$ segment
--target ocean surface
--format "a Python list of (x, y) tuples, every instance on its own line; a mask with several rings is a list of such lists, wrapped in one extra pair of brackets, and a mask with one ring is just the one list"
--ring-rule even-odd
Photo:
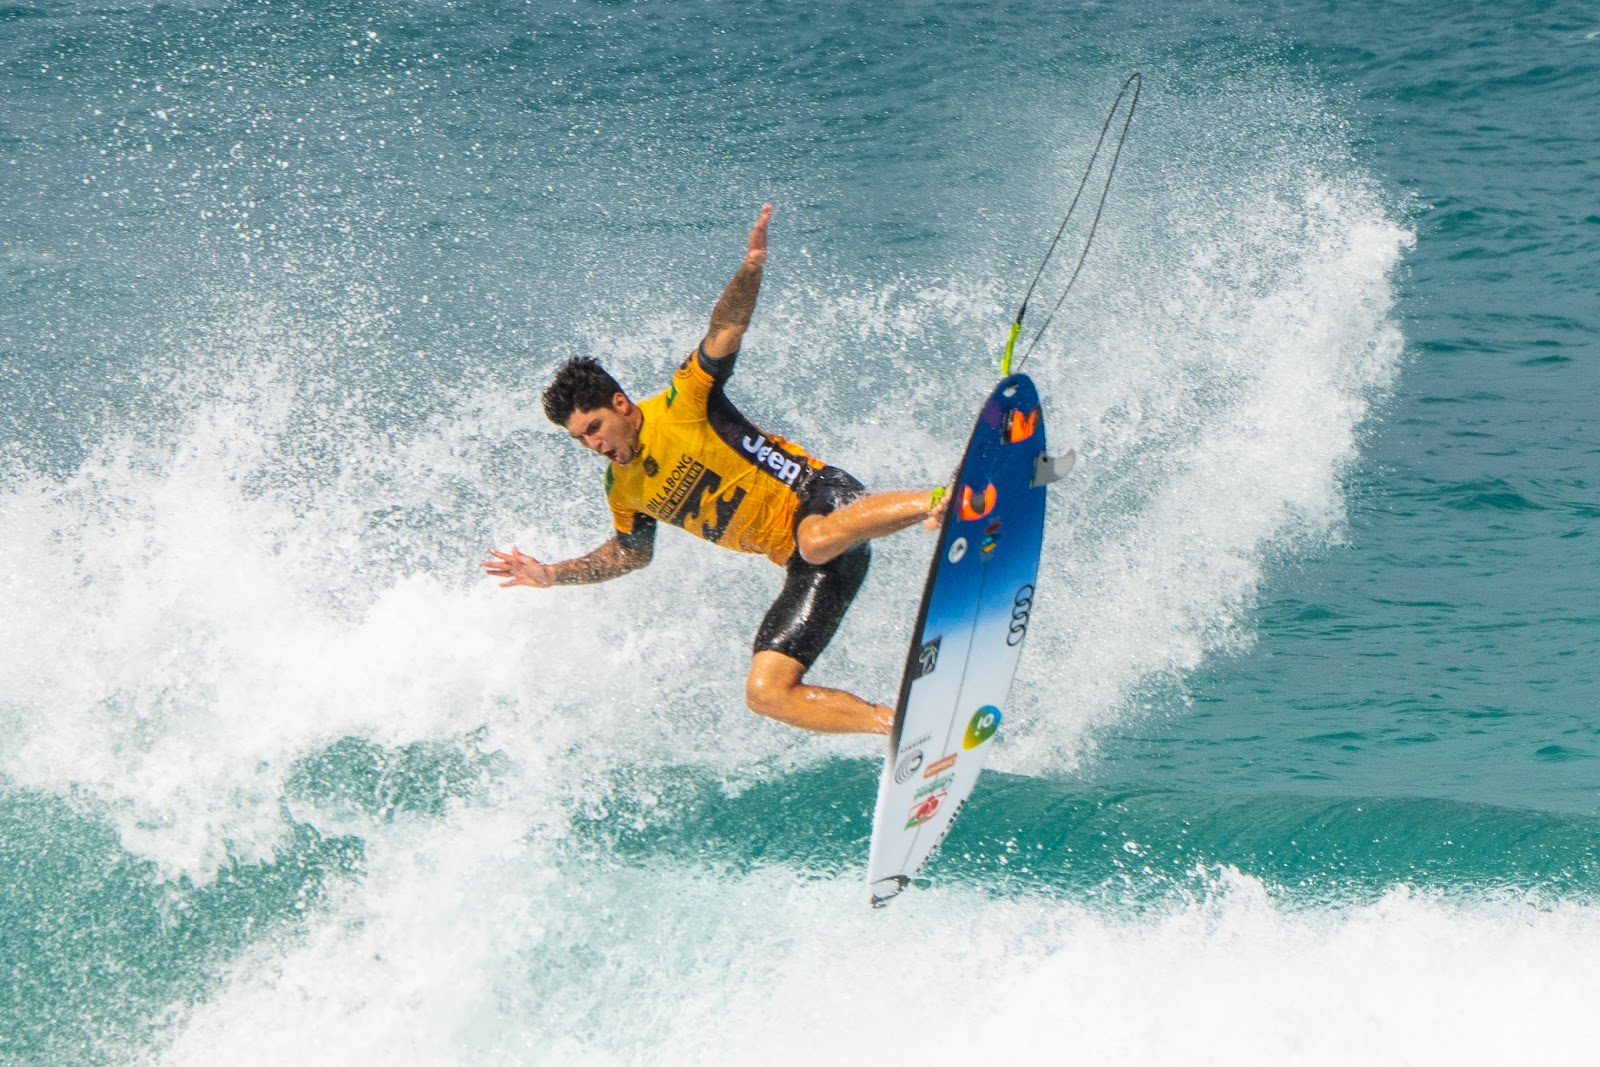
[[(1600, 942), (1600, 8), (1573, 0), (1326, 2), (931, 0), (858, 3), (192, 0), (154, 5), (12, 0), (0, 16), (0, 1065), (596, 1065), (980, 1062), (1275, 1065), (1593, 1062)], [(537, 395), (560, 360), (594, 353), (639, 397), (655, 392), (699, 336), (761, 202), (774, 202), (772, 261), (732, 395), (749, 415), (880, 488), (938, 483), (959, 454), (1015, 308), (1123, 79), (1141, 70), (1144, 89), (1091, 257), (1029, 368), (1045, 396), (1053, 444), (1077, 448), (1078, 470), (1054, 490), (1035, 621), (989, 774), (922, 880), (885, 910), (868, 909), (864, 870), (881, 741), (800, 734), (743, 708), (749, 636), (781, 582), (779, 569), (664, 531), (652, 568), (600, 587), (502, 591), (477, 572), (489, 544), (564, 559), (608, 537), (599, 463), (542, 418)], [(813, 679), (892, 699), (932, 538), (919, 528), (880, 543), (872, 575)]]

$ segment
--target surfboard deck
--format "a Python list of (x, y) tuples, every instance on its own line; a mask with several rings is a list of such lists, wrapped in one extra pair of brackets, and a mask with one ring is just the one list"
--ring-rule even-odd
[(1001, 380), (982, 407), (958, 471), (914, 628), (876, 804), (868, 876), (873, 906), (879, 906), (900, 892), (939, 844), (974, 787), (1000, 725), (1032, 611), (1045, 520), (1046, 486), (1071, 468), (1071, 453), (1054, 462), (1047, 454), (1045, 421), (1035, 385), (1020, 373)]

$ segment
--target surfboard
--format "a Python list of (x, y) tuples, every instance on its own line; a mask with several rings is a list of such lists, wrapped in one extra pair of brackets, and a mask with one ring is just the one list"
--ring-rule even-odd
[(1046, 486), (1070, 470), (1073, 453), (1053, 460), (1046, 451), (1046, 425), (1035, 385), (1025, 374), (1003, 377), (982, 407), (958, 470), (915, 624), (876, 804), (868, 874), (872, 904), (879, 907), (900, 892), (940, 843), (974, 787), (1003, 720), (1008, 696), (1032, 615), (1045, 520)]

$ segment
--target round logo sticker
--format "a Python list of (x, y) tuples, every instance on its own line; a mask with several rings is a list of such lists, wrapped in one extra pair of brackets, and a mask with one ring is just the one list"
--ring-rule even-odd
[(896, 768), (895, 779), (897, 783), (903, 783), (911, 778), (922, 766), (924, 759), (922, 749), (917, 749), (901, 758)]
[(994, 706), (986, 705), (976, 711), (969, 722), (963, 738), (963, 748), (969, 750), (974, 749), (988, 740), (997, 732), (1002, 716), (1000, 710)]
[(965, 537), (958, 537), (950, 546), (947, 557), (948, 561), (952, 563), (958, 563), (964, 556), (967, 549), (967, 541)]
[(931, 819), (938, 812), (947, 793), (942, 791), (933, 794), (917, 802), (909, 811), (905, 828), (909, 829), (921, 825)]

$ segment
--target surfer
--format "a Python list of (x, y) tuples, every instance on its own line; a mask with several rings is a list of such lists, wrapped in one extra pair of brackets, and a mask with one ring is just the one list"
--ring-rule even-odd
[(516, 549), (491, 552), (480, 566), (505, 587), (587, 584), (615, 579), (651, 563), (656, 527), (661, 520), (730, 550), (763, 554), (786, 570), (785, 584), (757, 630), (745, 691), (751, 710), (798, 727), (825, 732), (889, 733), (895, 712), (838, 689), (807, 684), (801, 679), (833, 636), (868, 572), (871, 540), (922, 522), (937, 530), (944, 506), (942, 490), (920, 489), (866, 493), (861, 482), (784, 438), (762, 431), (737, 410), (724, 393), (755, 307), (767, 253), (770, 203), (758, 213), (742, 264), (716, 303), (704, 339), (677, 369), (665, 391), (635, 404), (596, 359), (575, 357), (561, 367), (541, 398), (546, 416), (581, 444), (608, 459), (605, 489), (616, 533), (585, 556), (548, 565)]

